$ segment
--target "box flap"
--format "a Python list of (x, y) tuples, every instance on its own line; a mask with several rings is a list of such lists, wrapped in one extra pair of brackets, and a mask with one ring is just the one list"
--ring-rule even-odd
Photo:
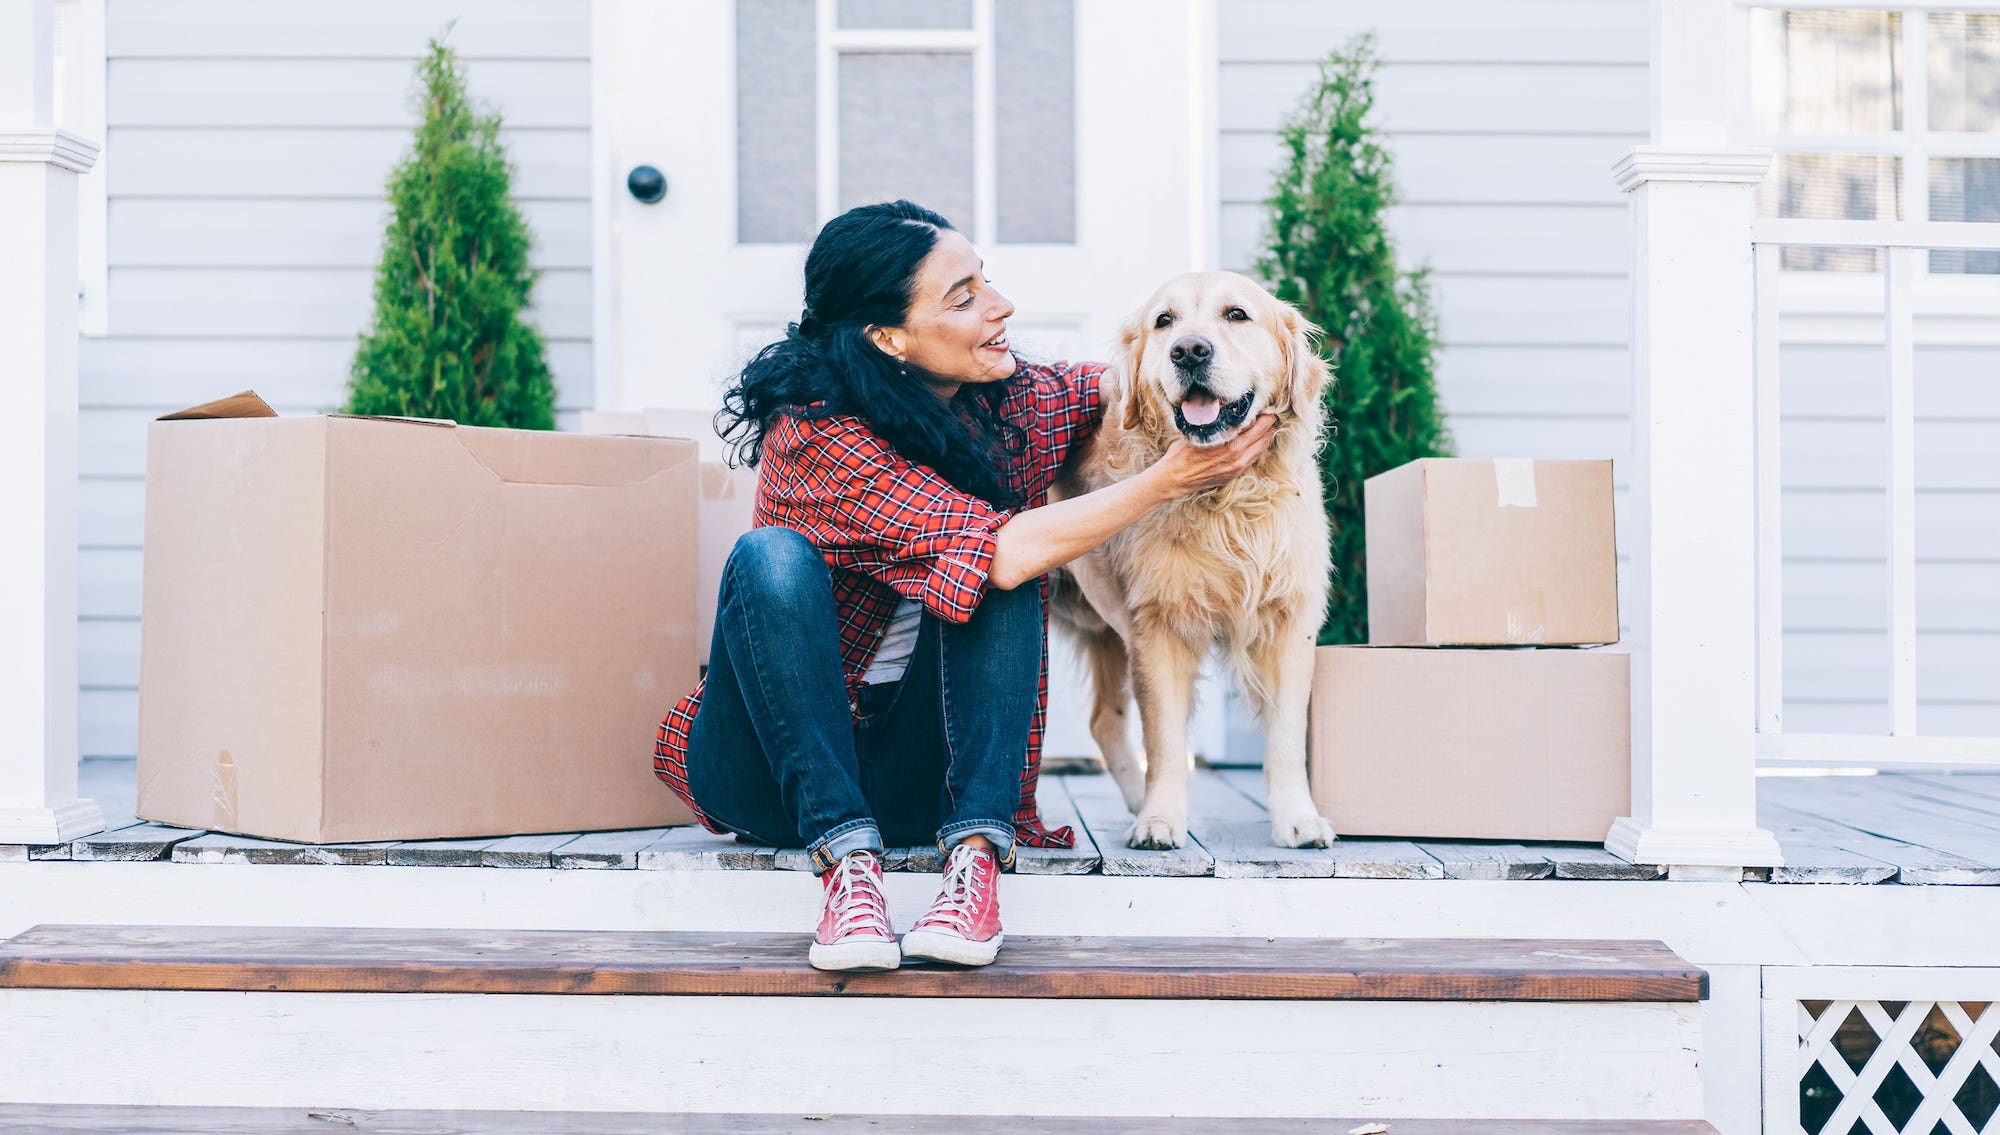
[(277, 413), (253, 391), (246, 390), (233, 395), (161, 416), (159, 421), (212, 419), (278, 417)]
[(368, 415), (338, 413), (327, 415), (331, 417), (398, 423), (406, 423), (451, 428), (456, 428), (457, 423), (450, 419), (389, 415)]

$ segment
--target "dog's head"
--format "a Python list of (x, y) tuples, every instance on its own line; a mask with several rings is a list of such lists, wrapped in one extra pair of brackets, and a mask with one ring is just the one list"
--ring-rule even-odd
[(1224, 444), (1259, 413), (1274, 412), (1280, 419), (1315, 414), (1329, 374), (1312, 343), (1317, 330), (1294, 309), (1246, 277), (1230, 272), (1187, 273), (1166, 282), (1122, 330), (1116, 367), (1121, 373), (1115, 388), (1117, 422), (1126, 430), (1148, 425), (1161, 433), (1176, 432), (1200, 446)]

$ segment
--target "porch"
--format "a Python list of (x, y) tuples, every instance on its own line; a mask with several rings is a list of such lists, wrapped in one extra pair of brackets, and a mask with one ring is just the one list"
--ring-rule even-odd
[[(1021, 848), (1016, 871), (1022, 874), (1161, 877), (1653, 881), (1670, 877), (1667, 866), (1629, 863), (1593, 844), (1346, 837), (1327, 850), (1272, 847), (1264, 814), (1262, 772), (1252, 767), (1199, 768), (1192, 779), (1189, 844), (1173, 852), (1129, 850), (1122, 839), (1128, 818), (1114, 784), (1091, 764), (1052, 767), (1039, 793), (1046, 820), (1078, 830), (1075, 849)], [(1789, 884), (2000, 885), (2000, 773), (1886, 773), (1870, 776), (1758, 778), (1758, 823), (1778, 837), (1785, 863), (1771, 868), (1681, 869), (1685, 877)], [(134, 761), (92, 758), (81, 763), (81, 790), (106, 808), (107, 830), (57, 845), (0, 845), (0, 859), (249, 864), (736, 871), (810, 870), (803, 850), (755, 847), (693, 827), (472, 839), (318, 845), (296, 844), (141, 822), (135, 818), (136, 785)], [(936, 848), (895, 848), (886, 858), (890, 871), (935, 872), (940, 866)]]

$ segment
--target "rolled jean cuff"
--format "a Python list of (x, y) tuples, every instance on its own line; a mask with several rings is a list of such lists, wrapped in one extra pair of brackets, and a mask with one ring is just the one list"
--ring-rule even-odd
[(1005, 821), (974, 820), (960, 822), (941, 829), (938, 835), (938, 846), (947, 859), (952, 849), (972, 835), (984, 835), (993, 845), (997, 861), (1003, 869), (1011, 867), (1014, 862), (1015, 841), (1013, 825)]
[(846, 855), (857, 850), (870, 850), (880, 857), (884, 852), (884, 843), (874, 820), (853, 820), (836, 827), (808, 846), (808, 852), (816, 873), (823, 873), (833, 868)]

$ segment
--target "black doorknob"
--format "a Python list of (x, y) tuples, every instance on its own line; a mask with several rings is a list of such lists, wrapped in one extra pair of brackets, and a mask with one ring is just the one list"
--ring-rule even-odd
[(663, 173), (651, 165), (641, 165), (634, 168), (627, 177), (627, 188), (637, 200), (645, 204), (653, 204), (662, 200), (667, 191), (667, 179)]

